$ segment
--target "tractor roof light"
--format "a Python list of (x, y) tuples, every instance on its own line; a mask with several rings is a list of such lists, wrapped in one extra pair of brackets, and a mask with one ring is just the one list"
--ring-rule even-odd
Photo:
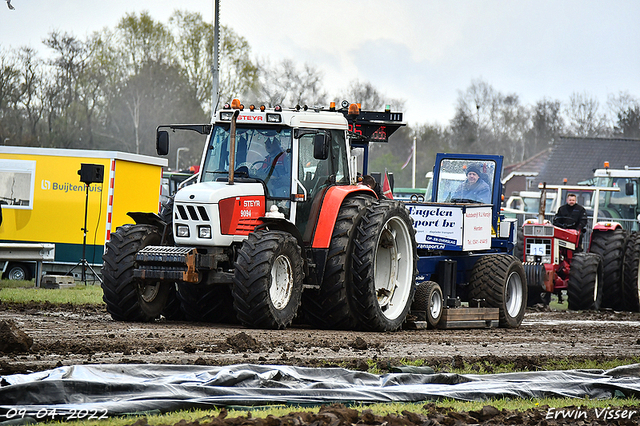
[(607, 169), (611, 166), (610, 165), (608, 161), (605, 161), (604, 164), (604, 168)]
[(233, 114), (233, 112), (231, 111), (221, 111), (220, 114), (220, 120), (225, 121), (231, 121)]
[(282, 122), (281, 115), (279, 114), (267, 113), (267, 122), (272, 123), (278, 123)]
[(349, 107), (348, 111), (348, 115), (355, 115), (355, 116), (359, 115), (360, 111), (360, 108), (358, 104), (350, 104)]
[(231, 103), (231, 108), (236, 109), (240, 109), (243, 107), (239, 100), (240, 99), (233, 99)]

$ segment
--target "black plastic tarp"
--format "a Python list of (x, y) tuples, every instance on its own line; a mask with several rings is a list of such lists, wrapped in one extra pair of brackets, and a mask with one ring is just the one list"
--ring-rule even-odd
[(44, 414), (54, 412), (59, 420), (69, 413), (75, 413), (81, 410), (111, 415), (156, 410), (166, 412), (181, 409), (236, 405), (296, 404), (327, 404), (337, 402), (415, 402), (445, 398), (464, 400), (485, 400), (493, 398), (529, 398), (562, 397), (607, 399), (616, 396), (640, 396), (640, 364), (627, 365), (609, 370), (575, 370), (475, 375), (461, 375), (449, 373), (423, 374), (402, 372), (379, 375), (339, 368), (310, 368), (289, 366), (244, 364), (218, 367), (186, 365), (114, 364), (65, 366), (46, 371), (22, 375), (18, 374), (0, 377), (0, 422), (19, 415), (42, 418)]

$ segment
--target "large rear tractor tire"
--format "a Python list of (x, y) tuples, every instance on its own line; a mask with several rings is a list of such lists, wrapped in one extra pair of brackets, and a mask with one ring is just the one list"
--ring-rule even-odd
[(362, 328), (371, 331), (393, 331), (398, 329), (404, 321), (413, 301), (415, 290), (415, 279), (417, 271), (417, 252), (414, 229), (412, 225), (412, 220), (403, 204), (399, 201), (381, 200), (368, 207), (356, 229), (354, 236), (352, 259), (352, 289), (354, 310), (358, 316)]
[(320, 289), (316, 291), (307, 290), (303, 293), (302, 300), (303, 311), (306, 320), (313, 327), (325, 329), (337, 329), (352, 330), (357, 327), (357, 319), (351, 307), (347, 288), (351, 282), (351, 255), (353, 248), (352, 242), (355, 229), (367, 207), (373, 203), (374, 199), (369, 196), (357, 196), (344, 199), (340, 208), (333, 231), (323, 278)]
[(411, 306), (412, 311), (422, 311), (426, 312), (426, 319), (428, 328), (432, 329), (437, 327), (444, 311), (444, 300), (441, 288), (438, 283), (431, 281), (427, 281), (419, 284), (416, 289), (414, 300)]
[(469, 300), (478, 299), (484, 299), (483, 307), (499, 308), (499, 326), (506, 328), (515, 328), (519, 327), (524, 317), (527, 301), (527, 284), (522, 263), (513, 256), (505, 254), (486, 255), (479, 259), (474, 266), (470, 279)]
[(136, 267), (136, 254), (145, 247), (152, 245), (159, 245), (161, 241), (161, 235), (156, 227), (149, 225), (125, 225), (118, 228), (106, 245), (106, 251), (103, 257), (102, 277), (103, 299), (106, 304), (107, 310), (115, 320), (124, 321), (148, 321), (158, 318), (166, 307), (168, 298), (175, 292), (175, 283), (165, 282), (150, 282), (137, 279), (133, 277), (133, 272)]
[(624, 257), (627, 240), (627, 234), (625, 230), (619, 228), (611, 231), (600, 231), (594, 230), (591, 239), (591, 244), (589, 252), (599, 254), (603, 259), (603, 273), (602, 290), (603, 294), (602, 307), (617, 310), (624, 310), (625, 304), (623, 289), (623, 275)]
[(233, 298), (230, 287), (226, 285), (219, 285), (211, 286), (192, 284), (193, 283), (180, 282), (178, 285), (178, 297), (180, 301), (182, 310), (187, 321), (205, 322), (227, 324), (237, 323), (236, 313), (233, 307)]
[(602, 285), (603, 281), (603, 263), (600, 255), (593, 253), (574, 253), (570, 268), (569, 278), (567, 286), (568, 300), (568, 309), (573, 310), (597, 310), (602, 307), (603, 291)]
[(232, 290), (234, 305), (239, 321), (245, 326), (255, 328), (282, 329), (290, 325), (297, 313), (300, 305), (304, 275), (301, 249), (295, 237), (285, 232), (261, 230), (250, 234), (239, 251), (235, 267), (234, 284)]
[(639, 273), (640, 259), (640, 232), (635, 232), (629, 237), (624, 258), (624, 282), (623, 286), (625, 303), (625, 309), (629, 311), (636, 312), (640, 311), (640, 277)]

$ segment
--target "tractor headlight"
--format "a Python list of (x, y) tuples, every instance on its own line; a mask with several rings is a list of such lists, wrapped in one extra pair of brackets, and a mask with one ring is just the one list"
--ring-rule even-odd
[(199, 238), (206, 239), (210, 239), (211, 237), (211, 227), (208, 225), (204, 226), (200, 226), (198, 229)]
[(176, 230), (176, 236), (185, 238), (189, 237), (189, 227), (186, 225), (177, 225)]

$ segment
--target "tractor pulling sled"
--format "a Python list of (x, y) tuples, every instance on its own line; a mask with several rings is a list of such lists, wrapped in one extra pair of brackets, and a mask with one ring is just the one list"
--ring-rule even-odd
[[(247, 327), (281, 329), (297, 322), (324, 329), (395, 331), (402, 326), (410, 310), (425, 314), (428, 325), (450, 327), (467, 325), (519, 327), (526, 307), (526, 281), (521, 261), (510, 255), (515, 241), (515, 222), (499, 222), (501, 156), (440, 156), (434, 172), (434, 195), (452, 183), (445, 179), (438, 181), (441, 162), (460, 175), (471, 162), (481, 165), (491, 176), (491, 200), (487, 205), (456, 198), (434, 203), (408, 203), (378, 198), (373, 190), (357, 181), (359, 157), (363, 174), (367, 173), (368, 148), (370, 142), (387, 142), (390, 135), (402, 126), (402, 113), (362, 111), (354, 104), (330, 109), (244, 107), (237, 100), (218, 111), (213, 124), (159, 125), (156, 143), (159, 156), (169, 153), (169, 131), (190, 130), (207, 136), (197, 182), (179, 190), (160, 214), (135, 212), (129, 214), (136, 223), (119, 227), (107, 244), (102, 271), (104, 298), (108, 311), (116, 321), (148, 321), (161, 317), (219, 323), (238, 322)], [(446, 315), (452, 310), (469, 313), (465, 316)]]

